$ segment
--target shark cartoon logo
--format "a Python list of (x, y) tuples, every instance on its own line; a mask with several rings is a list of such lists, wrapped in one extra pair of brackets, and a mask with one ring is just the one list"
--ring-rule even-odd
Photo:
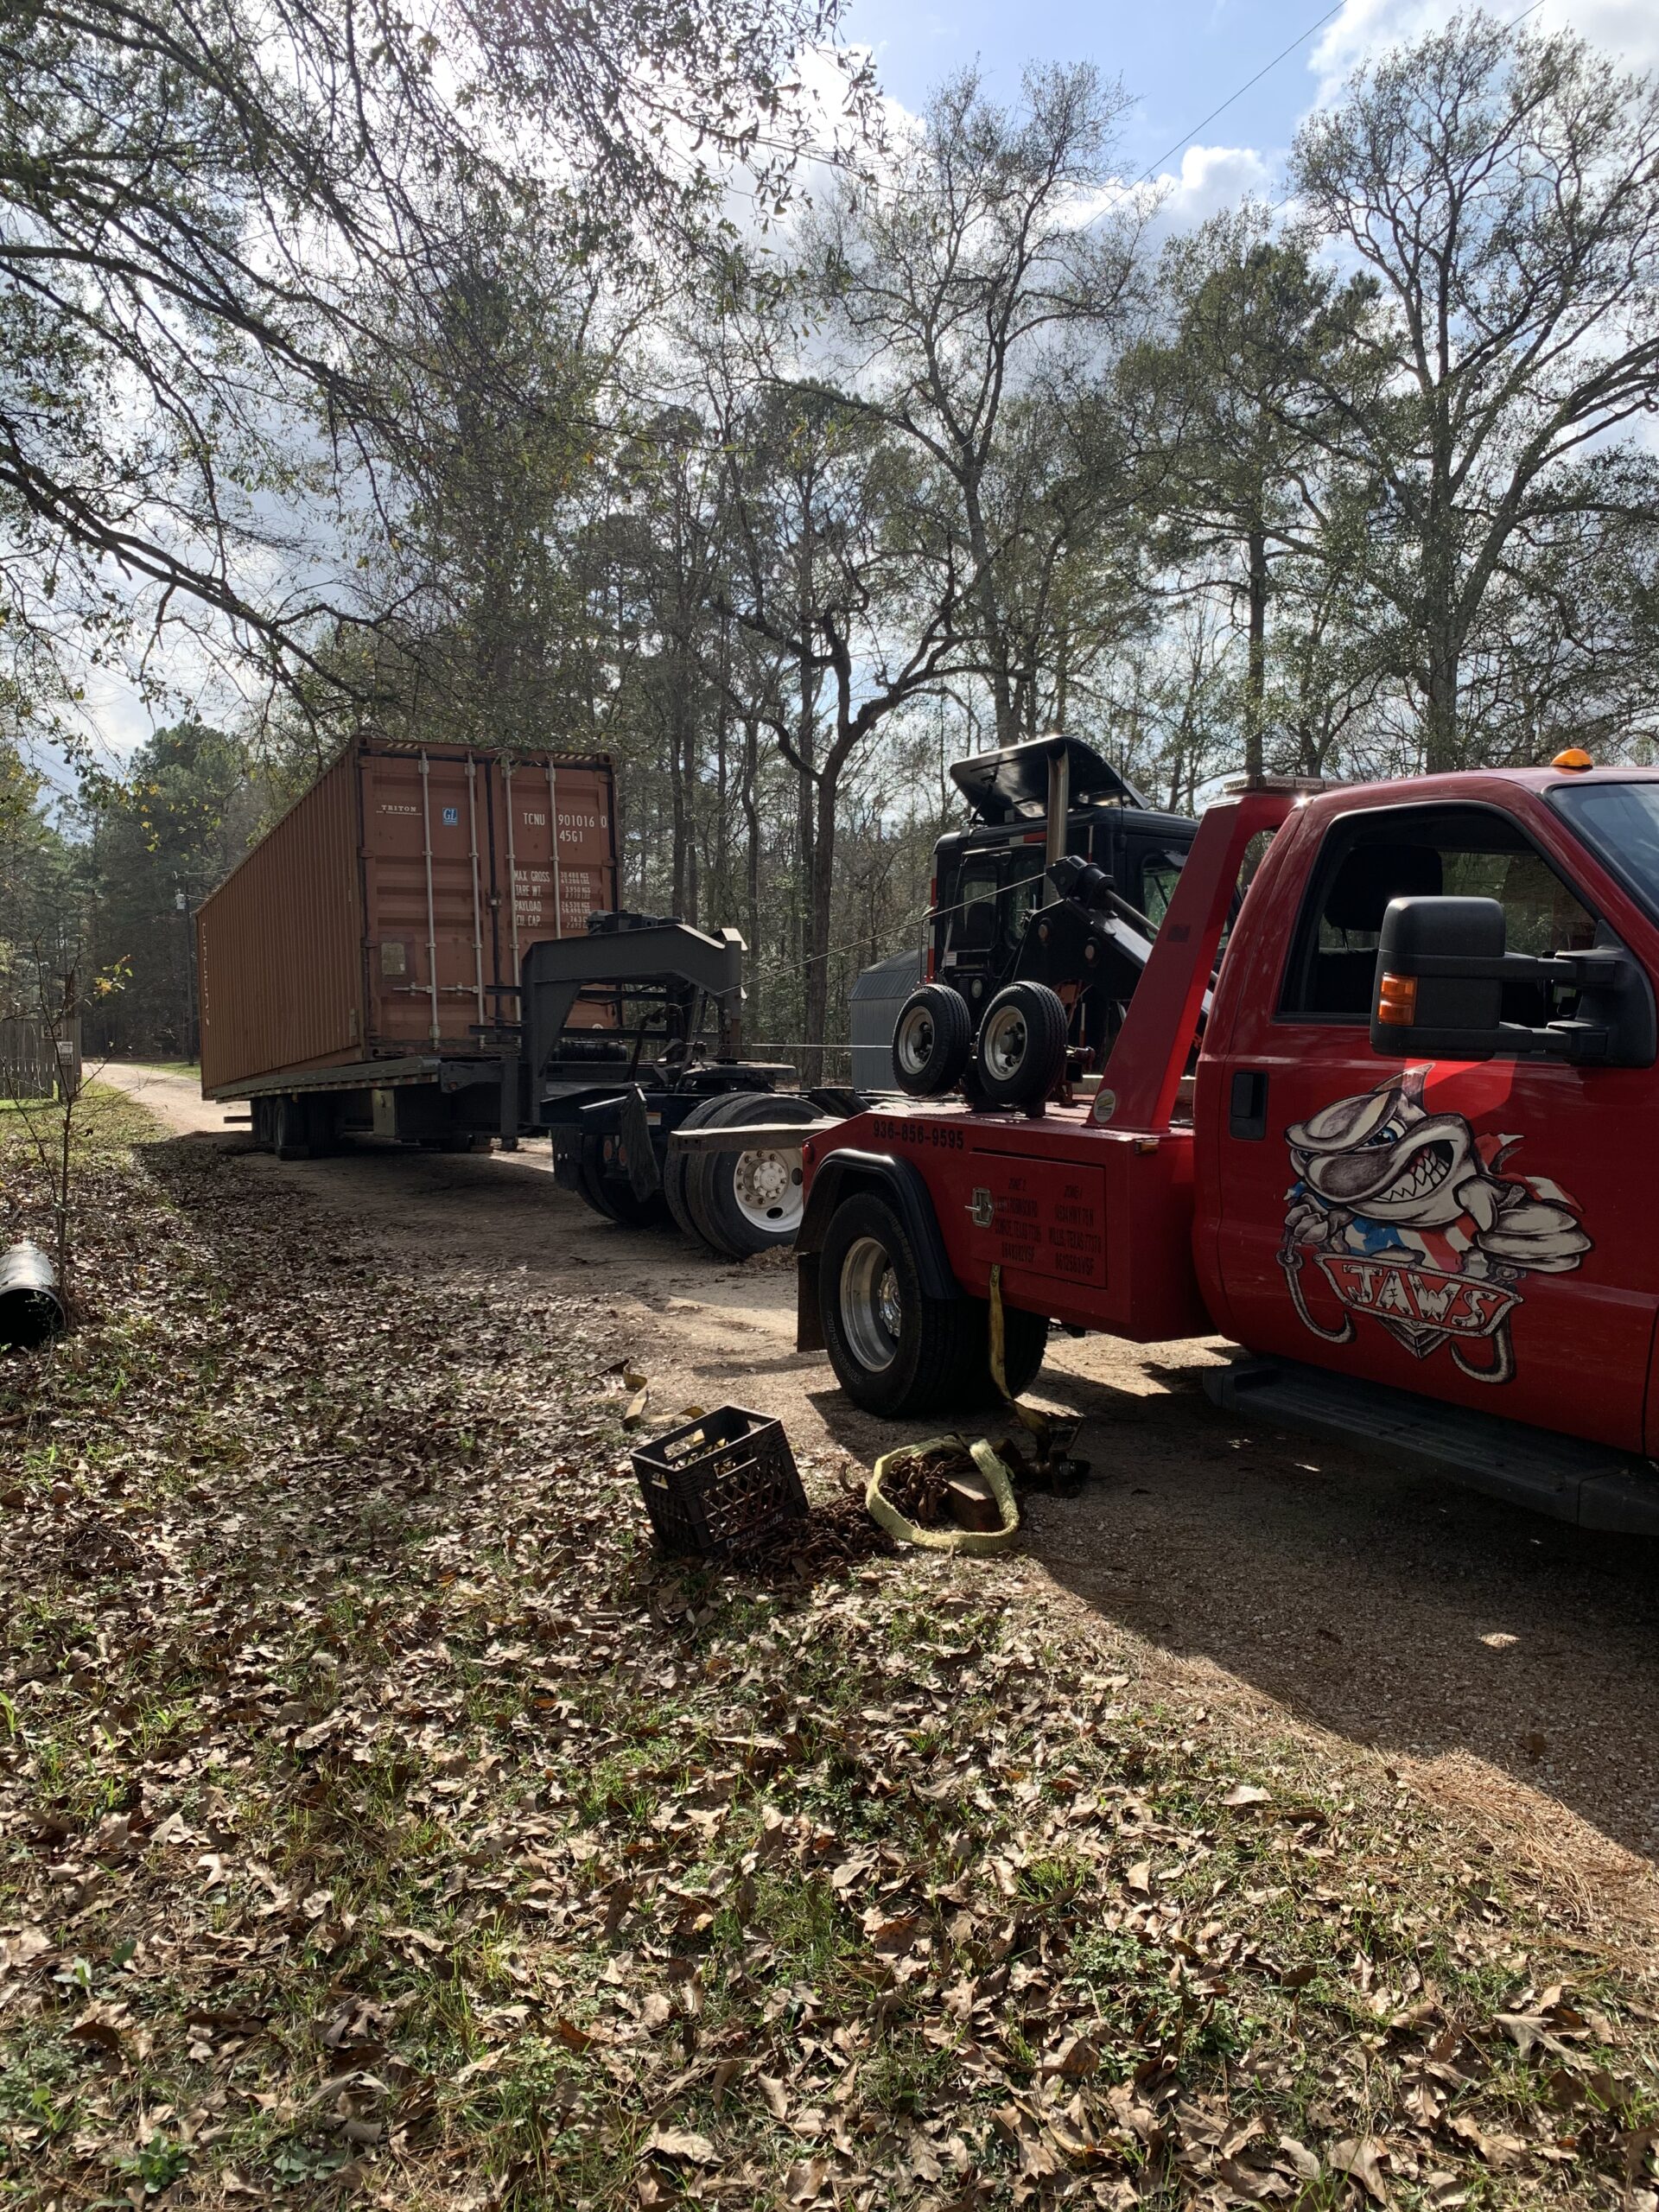
[[(1424, 1358), (1445, 1343), (1460, 1371), (1481, 1382), (1504, 1383), (1516, 1373), (1510, 1323), (1528, 1274), (1571, 1272), (1592, 1246), (1567, 1193), (1548, 1179), (1500, 1173), (1520, 1137), (1478, 1135), (1462, 1115), (1429, 1112), (1421, 1101), (1427, 1067), (1416, 1067), (1373, 1090), (1338, 1099), (1285, 1132), (1296, 1180), (1288, 1192), (1284, 1238), (1278, 1255), (1299, 1318), (1315, 1336), (1335, 1344), (1353, 1340), (1356, 1315), (1372, 1315), (1414, 1356)], [(1311, 1255), (1344, 1310), (1337, 1327), (1323, 1325), (1309, 1308), (1301, 1271)]]

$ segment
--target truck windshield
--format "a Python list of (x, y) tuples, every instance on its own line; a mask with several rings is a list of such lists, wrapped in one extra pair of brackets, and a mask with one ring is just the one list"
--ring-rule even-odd
[(1632, 893), (1655, 919), (1659, 920), (1659, 782), (1584, 783), (1553, 787), (1546, 796), (1584, 842)]

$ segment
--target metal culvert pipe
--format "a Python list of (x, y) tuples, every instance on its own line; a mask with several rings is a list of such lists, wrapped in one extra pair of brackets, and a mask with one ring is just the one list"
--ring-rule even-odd
[(29, 1349), (41, 1345), (64, 1328), (66, 1317), (55, 1267), (46, 1251), (26, 1238), (0, 1256), (0, 1348)]

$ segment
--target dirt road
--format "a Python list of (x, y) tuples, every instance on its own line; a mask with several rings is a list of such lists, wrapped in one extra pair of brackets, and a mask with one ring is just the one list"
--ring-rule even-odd
[[(1223, 1354), (1218, 1344), (1141, 1348), (1057, 1338), (1034, 1397), (1084, 1417), (1077, 1446), (1096, 1475), (1079, 1498), (1031, 1500), (1026, 1522), (1033, 1557), (1066, 1599), (1140, 1634), (1185, 1683), (1233, 1707), (1264, 1700), (1302, 1722), (1381, 1753), (1423, 1793), (1464, 1808), (1494, 1836), (1578, 1887), (1589, 1919), (1659, 1921), (1659, 1546), (1572, 1530), (1463, 1491), (1414, 1467), (1217, 1415), (1201, 1395), (1199, 1370)], [(276, 1193), (297, 1189), (454, 1275), (556, 1277), (630, 1325), (664, 1425), (685, 1404), (734, 1401), (782, 1416), (804, 1461), (868, 1465), (905, 1432), (872, 1421), (845, 1402), (823, 1358), (793, 1351), (793, 1270), (775, 1261), (722, 1264), (669, 1232), (631, 1233), (602, 1223), (554, 1183), (547, 1152), (453, 1156), (367, 1145), (327, 1161), (277, 1163), (178, 1076), (113, 1065), (103, 1072), (181, 1136), (245, 1154), (245, 1172)]]

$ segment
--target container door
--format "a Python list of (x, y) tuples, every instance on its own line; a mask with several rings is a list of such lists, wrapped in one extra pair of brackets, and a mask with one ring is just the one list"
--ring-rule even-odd
[[(1644, 1157), (1656, 1098), (1652, 1071), (1582, 1069), (1531, 1058), (1404, 1065), (1371, 1052), (1368, 1011), (1380, 921), (1391, 897), (1444, 893), (1497, 898), (1504, 907), (1510, 949), (1535, 955), (1591, 944), (1599, 922), (1588, 896), (1541, 851), (1516, 816), (1494, 807), (1437, 805), (1360, 810), (1333, 822), (1313, 864), (1281, 980), (1242, 998), (1219, 1073), (1218, 1261), (1233, 1332), (1252, 1348), (1639, 1450), (1656, 1296), (1649, 1234), (1631, 1192), (1631, 1164)], [(1567, 1010), (1525, 985), (1503, 1017), (1536, 1024)]]
[[(584, 935), (589, 913), (615, 906), (615, 873), (609, 771), (550, 759), (493, 762), (490, 770), (495, 860), (500, 892), (499, 923), (501, 982), (518, 982), (524, 953), (536, 941)], [(578, 1004), (572, 1015), (572, 1027), (613, 1027), (615, 1015), (609, 1004)]]
[(381, 1047), (401, 1045), (412, 1052), (474, 1048), (472, 1027), (494, 1018), (486, 988), (493, 975), (489, 906), (491, 887), (486, 771), (463, 754), (417, 753), (365, 753), (361, 757), (365, 936), (372, 1040)]

